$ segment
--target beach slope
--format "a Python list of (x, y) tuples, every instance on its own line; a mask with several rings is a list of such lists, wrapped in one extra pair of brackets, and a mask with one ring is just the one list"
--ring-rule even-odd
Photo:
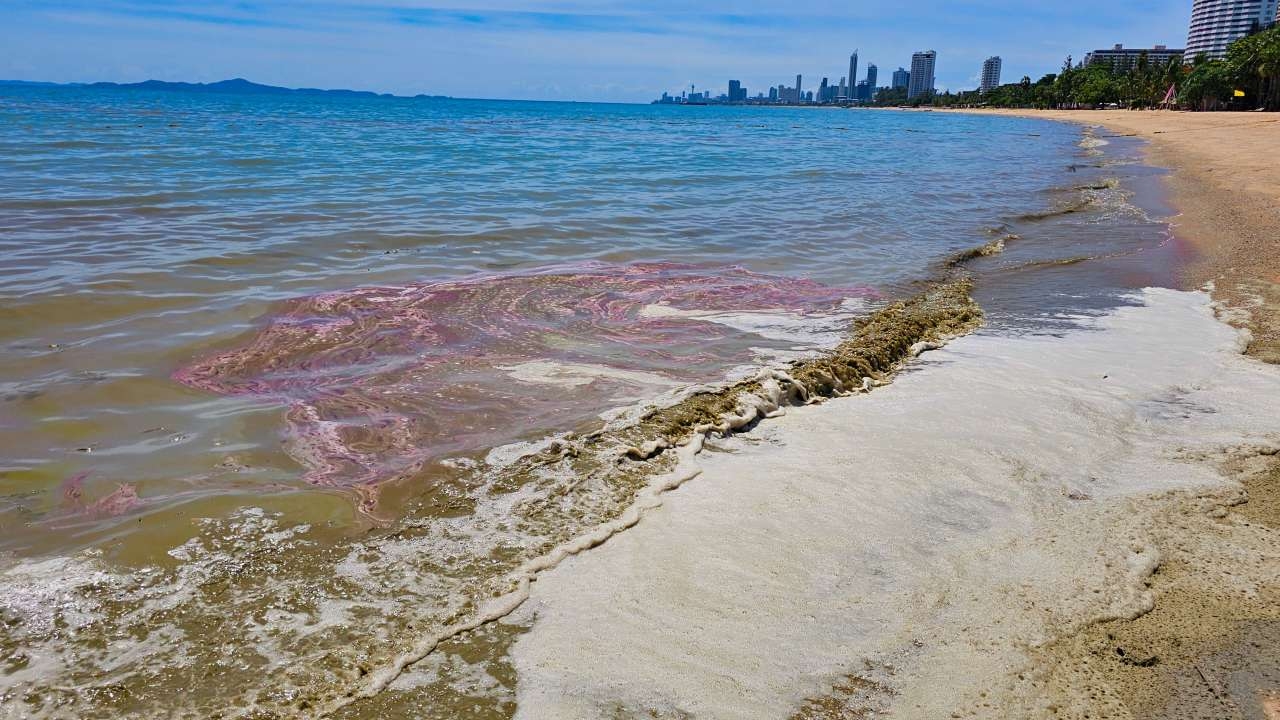
[(1195, 248), (1199, 257), (1187, 267), (1185, 281), (1190, 288), (1214, 282), (1215, 297), (1250, 315), (1246, 323), (1253, 334), (1248, 353), (1270, 363), (1280, 363), (1280, 116), (1260, 113), (1198, 113), (1161, 111), (1017, 110), (996, 109), (947, 111), (1058, 120), (1103, 128), (1110, 133), (1147, 140), (1150, 164), (1170, 169), (1167, 184), (1172, 202), (1180, 214), (1173, 221), (1176, 234)]

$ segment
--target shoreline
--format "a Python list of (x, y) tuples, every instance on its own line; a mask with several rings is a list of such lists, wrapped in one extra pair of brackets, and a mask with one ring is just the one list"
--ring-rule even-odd
[[(1046, 647), (1038, 658), (1048, 678), (1066, 682), (1056, 690), (1063, 696), (1087, 691), (1119, 703), (1113, 709), (1143, 717), (1249, 717), (1280, 718), (1280, 590), (1250, 567), (1230, 567), (1232, 550), (1255, 535), (1280, 544), (1280, 456), (1270, 455), (1247, 461), (1239, 457), (1223, 462), (1224, 473), (1242, 482), (1244, 495), (1207, 513), (1194, 507), (1197, 497), (1173, 503), (1172, 516), (1182, 519), (1160, 533), (1161, 565), (1147, 583), (1155, 597), (1153, 609), (1136, 617), (1093, 624)], [(1280, 146), (1280, 117), (1247, 113), (1194, 113), (1163, 111), (958, 110), (950, 111), (1070, 122), (1143, 139), (1150, 164), (1170, 170), (1163, 181), (1178, 215), (1171, 221), (1175, 234), (1198, 253), (1182, 272), (1186, 288), (1210, 287), (1221, 320), (1248, 331), (1246, 354), (1268, 364), (1280, 363), (1280, 229), (1280, 168), (1274, 161), (1274, 149)], [(1242, 596), (1223, 591), (1223, 573), (1261, 581), (1258, 594)]]
[[(1145, 718), (1147, 675), (1169, 670), (1177, 653), (1124, 640), (1103, 652), (1093, 638), (1168, 608), (1165, 578), (1207, 578), (1227, 606), (1245, 595), (1254, 620), (1280, 607), (1256, 588), (1276, 586), (1280, 562), (1270, 537), (1226, 511), (1244, 497), (1236, 475), (1275, 455), (1280, 429), (1258, 399), (1280, 397), (1280, 377), (1241, 355), (1240, 333), (1218, 321), (1205, 292), (1144, 290), (1141, 302), (1082, 324), (1095, 331), (1053, 336), (967, 335), (924, 357), (885, 392), (793, 410), (748, 435), (721, 440), (696, 460), (700, 480), (674, 491), (635, 528), (541, 576), (513, 623), (524, 628), (509, 655), (518, 677), (516, 718), (617, 716), (830, 719), (883, 713), (901, 717)], [(1218, 615), (1184, 614), (1185, 627), (1214, 637)], [(1145, 674), (1127, 687), (1110, 675), (1110, 663)], [(1196, 671), (1220, 677), (1218, 667), (1192, 663)], [(1223, 576), (1224, 558), (1245, 565)], [(1214, 707), (1195, 717), (1224, 718)], [(1205, 614), (1205, 604), (1178, 607)]]
[(1213, 112), (1090, 110), (934, 109), (938, 112), (1042, 119), (1105, 128), (1117, 134), (1145, 140), (1145, 155), (1151, 165), (1169, 170), (1164, 182), (1170, 201), (1179, 214), (1171, 221), (1175, 234), (1199, 255), (1183, 270), (1184, 289), (1196, 289), (1213, 282), (1213, 297), (1236, 311), (1224, 316), (1235, 326), (1248, 328), (1252, 337), (1246, 353), (1266, 362), (1280, 365), (1280, 231), (1280, 168), (1275, 160), (1275, 150), (1280, 147), (1280, 116), (1253, 112)]
[[(1176, 234), (1201, 251), (1184, 276), (1192, 290), (1214, 280), (1214, 306), (1202, 292), (1152, 291), (1145, 306), (1108, 315), (1103, 324), (1119, 323), (1108, 341), (1081, 335), (1057, 344), (965, 336), (895, 382), (896, 390), (853, 404), (837, 400), (822, 413), (801, 407), (746, 442), (732, 441), (700, 462), (703, 478), (673, 494), (643, 525), (539, 579), (529, 605), (514, 620), (526, 628), (510, 656), (520, 678), (518, 717), (588, 716), (604, 705), (657, 717), (739, 717), (742, 701), (797, 707), (795, 718), (809, 720), (887, 713), (904, 717), (1279, 718), (1280, 560), (1280, 462), (1266, 394), (1248, 390), (1256, 380), (1275, 390), (1273, 373), (1239, 351), (1265, 361), (1274, 347), (1267, 334), (1275, 303), (1249, 300), (1249, 282), (1267, 278), (1265, 261), (1247, 264), (1248, 238), (1267, 232), (1256, 222), (1237, 235), (1207, 234), (1217, 212), (1268, 213), (1275, 205), (1252, 189), (1245, 195), (1196, 177), (1174, 168), (1168, 183), (1175, 191)], [(1011, 351), (1016, 359), (1004, 372), (1030, 371), (1021, 387), (1042, 387), (1048, 399), (1069, 385), (1059, 409), (1010, 405), (1004, 389), (988, 389), (986, 377)], [(834, 604), (822, 584), (864, 571), (855, 549), (876, 547), (865, 586), (889, 591)], [(815, 695), (787, 696), (812, 682), (812, 671), (845, 658), (852, 666)], [(941, 547), (960, 547), (995, 525), (1006, 530), (942, 562), (954, 572), (926, 569)], [(913, 507), (897, 505), (900, 492), (931, 498), (946, 491), (958, 494), (912, 522)], [(686, 676), (709, 661), (702, 642), (718, 648), (711, 674)], [(668, 569), (679, 548), (701, 548), (677, 570)], [(949, 407), (949, 422), (928, 426), (936, 406)], [(1233, 337), (1219, 319), (1255, 332)], [(975, 408), (996, 409), (989, 418), (965, 415)], [(570, 669), (557, 658), (591, 657)], [(925, 541), (940, 532), (947, 539), (936, 548)], [(710, 586), (690, 585), (689, 578), (714, 578)], [(815, 624), (784, 622), (792, 614)]]

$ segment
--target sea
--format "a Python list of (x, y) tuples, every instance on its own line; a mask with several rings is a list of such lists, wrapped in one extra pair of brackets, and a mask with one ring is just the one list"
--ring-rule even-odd
[(1189, 252), (1172, 233), (1156, 170), (1144, 163), (1137, 140), (1074, 124), (939, 112), (206, 94), (99, 88), (3, 86), (0, 90), (0, 693), (0, 715), (16, 717), (343, 717), (501, 718), (516, 715), (519, 678), (507, 653), (526, 628), (487, 621), (519, 606), (530, 577), (632, 510), (649, 479), (671, 471), (675, 460), (661, 446), (593, 465), (576, 462), (584, 442), (625, 431), (657, 409), (831, 352), (873, 314), (959, 275), (972, 280), (986, 338), (1054, 337), (1137, 301), (1135, 288), (1176, 286)]

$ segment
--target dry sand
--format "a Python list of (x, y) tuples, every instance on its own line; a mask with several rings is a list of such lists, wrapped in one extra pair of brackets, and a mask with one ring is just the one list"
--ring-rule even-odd
[[(1104, 699), (1097, 707), (1103, 717), (1164, 718), (1252, 718), (1280, 720), (1280, 587), (1266, 586), (1251, 596), (1233, 593), (1224, 578), (1250, 575), (1255, 569), (1233, 563), (1232, 549), (1247, 535), (1266, 534), (1280, 548), (1280, 464), (1273, 459), (1266, 467), (1230, 468), (1243, 474), (1248, 501), (1209, 520), (1190, 509), (1172, 521), (1160, 541), (1163, 564), (1151, 581), (1156, 598), (1154, 610), (1137, 618), (1093, 625), (1045, 650), (1042, 660), (1052, 688), (1064, 698), (1083, 695)], [(1171, 170), (1167, 182), (1173, 204), (1181, 212), (1174, 222), (1176, 234), (1197, 249), (1198, 257), (1185, 271), (1188, 287), (1214, 282), (1215, 297), (1240, 313), (1225, 315), (1252, 330), (1248, 353), (1268, 363), (1280, 363), (1280, 116), (1254, 113), (1191, 113), (1160, 111), (991, 111), (980, 112), (1067, 121), (1100, 127), (1111, 133), (1147, 139), (1150, 163)]]

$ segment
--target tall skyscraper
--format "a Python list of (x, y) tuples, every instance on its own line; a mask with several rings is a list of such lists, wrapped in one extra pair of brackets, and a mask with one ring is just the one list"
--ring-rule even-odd
[(1277, 0), (1194, 0), (1186, 49), (1186, 59), (1192, 60), (1202, 53), (1213, 59), (1225, 58), (1227, 46), (1235, 40), (1245, 36), (1255, 28), (1264, 27), (1275, 20), (1277, 13)]
[(736, 102), (745, 101), (746, 97), (746, 92), (742, 89), (740, 81), (736, 80), (730, 80), (728, 84), (728, 100), (731, 102)]
[(998, 56), (993, 56), (985, 60), (982, 67), (980, 92), (985, 93), (996, 88), (1000, 85), (1000, 80), (1002, 65), (1002, 59)]
[[(878, 77), (878, 67), (874, 64), (869, 64), (867, 67), (867, 74), (866, 78), (868, 86), (871, 88), (873, 94), (877, 85)], [(869, 100), (872, 98), (866, 98)]]
[(853, 99), (854, 89), (857, 79), (858, 53), (856, 49), (850, 57), (850, 63), (849, 68), (847, 93), (846, 98)]
[(910, 73), (900, 66), (892, 75), (892, 82), (891, 87), (895, 89), (900, 88), (908, 88), (910, 77)]
[(840, 100), (846, 100), (849, 96), (845, 77), (841, 77), (837, 97)]
[(913, 54), (907, 95), (908, 99), (914, 99), (919, 97), (928, 98), (934, 94), (936, 54), (934, 50), (920, 51)]
[(804, 97), (802, 89), (802, 76), (799, 74), (797, 74), (796, 79), (796, 84), (795, 88), (796, 94), (796, 103), (799, 104), (803, 101)]

